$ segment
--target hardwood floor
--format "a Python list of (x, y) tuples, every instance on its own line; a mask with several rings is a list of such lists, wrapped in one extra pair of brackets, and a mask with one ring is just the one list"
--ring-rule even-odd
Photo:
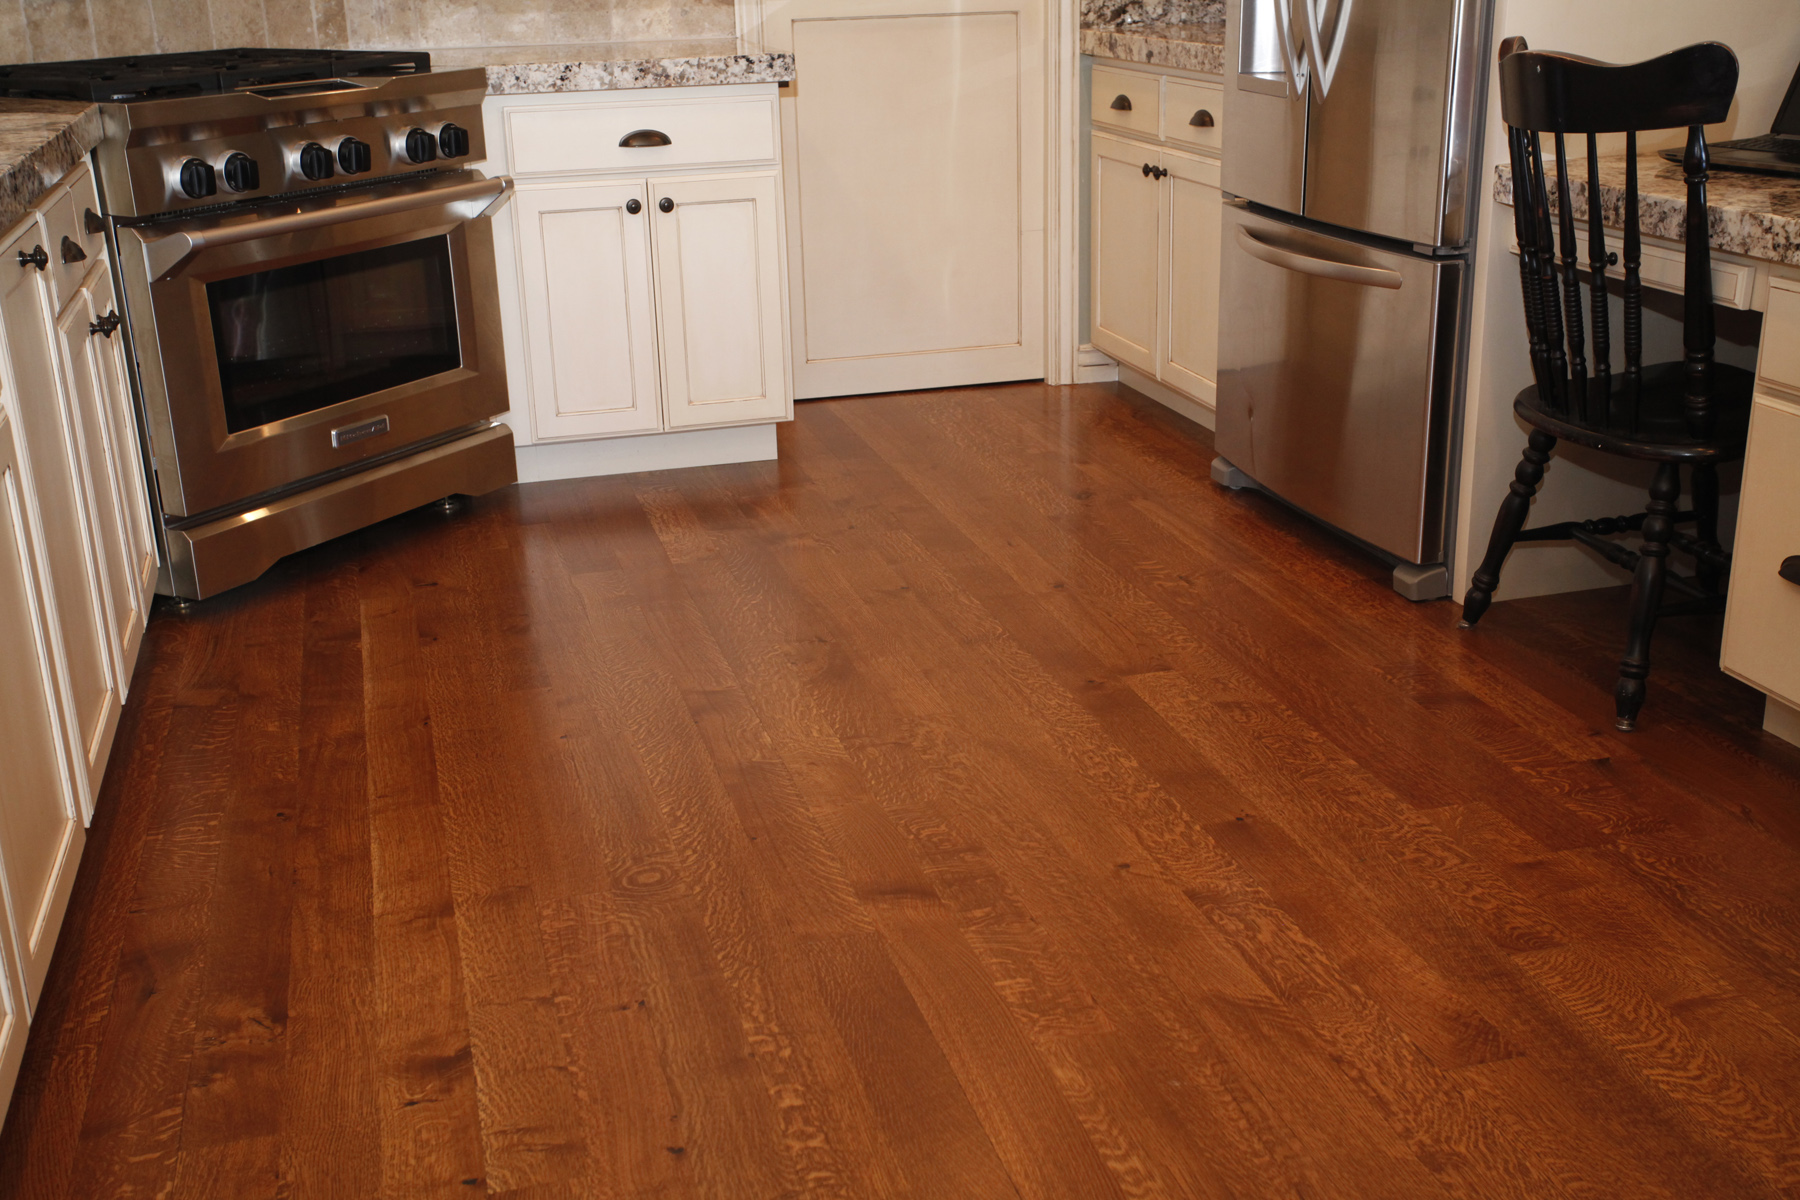
[(1618, 591), (1497, 605), (1475, 633), (1456, 631), (1457, 607), (1398, 599), (1380, 567), (1264, 498), (1213, 487), (1205, 432), (1114, 388), (1019, 386), (802, 404), (775, 463), (528, 486), (480, 500), (451, 520), (423, 510), (289, 560), (257, 584), (154, 622), (0, 1149), (0, 1196), (776, 1198), (1437, 1197), (1767, 1197), (1800, 1195), (1800, 754), (1758, 730), (1761, 697), (1717, 672), (1717, 621), (1666, 622), (1639, 733), (1610, 729), (1625, 606)]

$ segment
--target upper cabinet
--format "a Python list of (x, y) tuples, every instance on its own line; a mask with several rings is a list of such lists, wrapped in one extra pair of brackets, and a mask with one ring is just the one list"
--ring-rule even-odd
[(518, 186), (512, 209), (512, 272), (503, 254), (500, 286), (505, 307), (517, 315), (512, 383), (515, 411), (524, 410), (532, 443), (765, 423), (792, 416), (776, 102), (770, 84), (494, 97), (488, 107), (490, 143), (501, 146)]

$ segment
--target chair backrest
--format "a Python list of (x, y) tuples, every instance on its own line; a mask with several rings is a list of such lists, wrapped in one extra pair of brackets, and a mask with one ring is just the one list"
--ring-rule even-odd
[[(1704, 439), (1713, 429), (1710, 395), (1714, 338), (1706, 187), (1708, 162), (1703, 125), (1722, 121), (1728, 113), (1739, 75), (1735, 54), (1720, 43), (1701, 43), (1634, 65), (1613, 65), (1562, 53), (1530, 51), (1522, 37), (1504, 40), (1499, 51), (1502, 115), (1508, 129), (1521, 278), (1534, 374), (1545, 405), (1575, 420), (1629, 432), (1638, 428), (1642, 378), (1642, 299), (1637, 132), (1688, 127), (1683, 165), (1686, 179), (1684, 355), (1686, 424), (1690, 435)], [(1610, 365), (1611, 343), (1605, 274), (1608, 265), (1596, 143), (1598, 133), (1626, 133), (1626, 189), (1623, 211), (1625, 377), (1615, 406)], [(1589, 298), (1593, 327), (1593, 370), (1589, 373), (1566, 141), (1567, 134), (1586, 134)], [(1540, 134), (1554, 136), (1556, 226), (1554, 230)], [(1561, 279), (1557, 271), (1556, 232), (1561, 236)]]

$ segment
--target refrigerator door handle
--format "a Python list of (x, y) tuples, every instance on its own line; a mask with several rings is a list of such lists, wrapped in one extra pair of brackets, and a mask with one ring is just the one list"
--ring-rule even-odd
[(1281, 268), (1305, 274), (1359, 285), (1398, 290), (1404, 282), (1399, 272), (1383, 268), (1347, 263), (1304, 255), (1275, 246), (1256, 237), (1249, 229), (1241, 225), (1236, 228), (1236, 241), (1241, 249), (1258, 259)]

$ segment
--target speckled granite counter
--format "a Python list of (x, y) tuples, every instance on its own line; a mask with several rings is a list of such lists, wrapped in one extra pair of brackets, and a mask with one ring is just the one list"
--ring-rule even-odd
[(1225, 24), (1221, 21), (1187, 24), (1151, 23), (1087, 27), (1081, 29), (1081, 52), (1097, 57), (1160, 66), (1217, 76), (1223, 73)]
[(100, 110), (92, 104), (30, 100), (0, 100), (0, 232), (9, 229), (99, 143), (101, 136)]
[[(1708, 183), (1709, 241), (1716, 250), (1790, 265), (1800, 265), (1800, 178), (1724, 170), (1714, 167)], [(1643, 234), (1681, 242), (1685, 238), (1686, 186), (1680, 166), (1655, 155), (1641, 155), (1639, 162), (1640, 221)], [(1609, 227), (1622, 228), (1626, 163), (1624, 154), (1599, 158), (1602, 219)], [(1571, 183), (1571, 204), (1576, 218), (1583, 221), (1588, 213), (1588, 189), (1585, 165)], [(1497, 167), (1493, 195), (1501, 204), (1512, 204), (1511, 167)]]
[(783, 82), (792, 80), (796, 74), (793, 54), (750, 52), (734, 38), (666, 42), (633, 42), (463, 48), (432, 51), (432, 68), (439, 70), (485, 66), (490, 94), (517, 95), (559, 92)]

